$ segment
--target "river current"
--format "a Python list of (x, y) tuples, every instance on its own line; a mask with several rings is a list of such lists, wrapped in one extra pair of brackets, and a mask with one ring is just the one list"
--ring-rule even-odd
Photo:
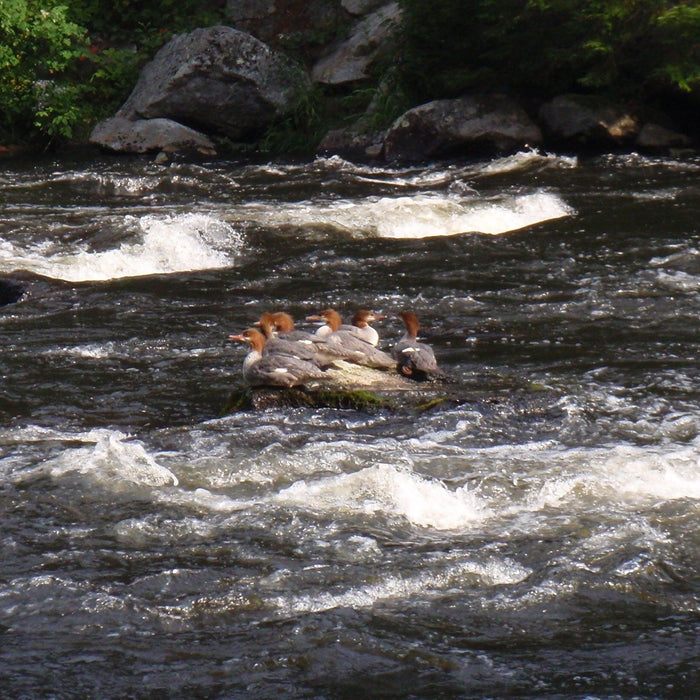
[[(25, 289), (20, 301), (0, 307), (0, 696), (11, 698), (133, 697), (300, 698), (686, 698), (700, 688), (700, 158), (607, 156), (587, 159), (525, 152), (507, 158), (415, 168), (376, 168), (332, 158), (305, 163), (180, 163), (164, 166), (138, 159), (4, 162), (0, 174), (0, 277)], [(356, 308), (371, 308), (389, 317), (376, 325), (386, 348), (402, 334), (397, 312), (412, 308), (444, 371), (467, 400), (429, 410), (270, 409), (221, 415), (230, 391), (242, 385), (243, 348), (224, 342), (268, 310), (287, 309), (298, 321), (331, 305), (348, 318)]]

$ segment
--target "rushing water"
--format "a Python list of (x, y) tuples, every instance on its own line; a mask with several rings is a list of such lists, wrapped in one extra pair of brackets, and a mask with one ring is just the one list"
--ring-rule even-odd
[[(589, 160), (523, 153), (487, 162), (389, 170), (330, 159), (304, 164), (154, 164), (141, 160), (5, 165), (0, 174), (0, 274), (27, 289), (21, 301), (0, 308), (0, 696), (13, 698), (64, 697), (475, 697), (682, 698), (700, 688), (700, 331), (700, 159), (612, 156)], [(228, 334), (248, 328), (263, 310), (284, 308), (300, 319), (331, 305), (345, 314), (366, 306), (393, 316), (378, 326), (387, 347), (401, 334), (396, 312), (413, 307), (444, 369), (469, 400), (427, 413), (289, 409), (219, 415), (231, 389), (240, 386), (243, 349), (223, 343)]]

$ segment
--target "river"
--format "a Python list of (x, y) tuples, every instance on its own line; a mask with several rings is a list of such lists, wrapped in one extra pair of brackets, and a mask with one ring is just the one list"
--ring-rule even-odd
[[(525, 152), (488, 161), (396, 168), (357, 165), (334, 157), (301, 163), (212, 162), (159, 165), (140, 159), (5, 161), (0, 172), (0, 277), (26, 290), (20, 301), (0, 307), (0, 696), (11, 698), (133, 697), (300, 698), (685, 698), (700, 686), (700, 158), (621, 155), (580, 158)], [(230, 391), (242, 385), (243, 348), (224, 341), (250, 326), (264, 310), (287, 309), (298, 321), (331, 305), (348, 318), (356, 308), (371, 308), (389, 317), (376, 325), (386, 348), (402, 334), (398, 311), (413, 308), (442, 368), (469, 400), (422, 412), (284, 408), (221, 415)]]

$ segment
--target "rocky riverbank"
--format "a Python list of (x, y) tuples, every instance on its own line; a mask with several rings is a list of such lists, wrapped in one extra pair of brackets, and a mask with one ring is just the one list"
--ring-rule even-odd
[(174, 37), (143, 70), (135, 88), (115, 116), (95, 126), (90, 142), (117, 153), (152, 153), (165, 160), (182, 153), (210, 158), (240, 144), (253, 148), (270, 128), (296, 114), (320, 85), (346, 95), (365, 85), (376, 95), (362, 116), (347, 124), (347, 114), (339, 114), (335, 125), (319, 138), (315, 153), (398, 163), (450, 157), (482, 157), (534, 147), (565, 152), (628, 150), (659, 152), (695, 147), (694, 139), (679, 128), (670, 117), (644, 105), (619, 104), (600, 96), (567, 94), (536, 104), (521, 104), (516, 96), (497, 93), (464, 95), (456, 99), (443, 99), (411, 107), (386, 128), (376, 128), (377, 99), (390, 88), (372, 79), (377, 63), (386, 63), (394, 48), (401, 15), (399, 4), (356, 0), (319, 0), (304, 4), (292, 1), (253, 0), (229, 4), (230, 26), (212, 26)]

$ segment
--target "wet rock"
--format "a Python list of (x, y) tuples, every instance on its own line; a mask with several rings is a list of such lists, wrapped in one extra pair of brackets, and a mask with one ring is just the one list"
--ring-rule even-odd
[(636, 146), (643, 150), (660, 151), (665, 151), (674, 148), (683, 148), (691, 145), (691, 139), (687, 136), (657, 124), (651, 123), (647, 123), (641, 129), (636, 139)]
[(351, 31), (349, 38), (336, 47), (332, 52), (320, 59), (312, 69), (312, 77), (316, 82), (333, 85), (347, 84), (368, 78), (370, 67), (381, 53), (391, 51), (391, 41), (400, 22), (401, 12), (399, 5), (394, 2), (383, 6), (357, 23)]
[(640, 117), (625, 106), (613, 103), (601, 97), (585, 95), (561, 95), (541, 106), (539, 116), (545, 131), (555, 143), (567, 143), (573, 146), (582, 146), (604, 149), (633, 143), (640, 129)]
[(275, 408), (325, 408), (346, 409), (370, 413), (382, 410), (419, 413), (470, 404), (489, 411), (496, 406), (508, 405), (513, 413), (522, 411), (534, 415), (553, 410), (559, 398), (558, 394), (547, 387), (518, 378), (499, 375), (475, 376), (459, 380), (442, 378), (422, 383), (412, 381), (398, 374), (340, 362), (337, 366), (328, 370), (328, 379), (289, 389), (276, 387), (242, 387), (232, 391), (221, 413), (225, 415), (241, 411), (260, 410)]
[(509, 97), (502, 95), (475, 95), (452, 100), (440, 100), (421, 105), (408, 111), (396, 120), (387, 133), (385, 141), (385, 158), (389, 161), (418, 161), (438, 157), (505, 152), (528, 146), (535, 146), (541, 142), (542, 134), (523, 109)]
[(160, 152), (169, 153), (176, 153), (188, 152), (205, 156), (216, 156), (216, 148), (213, 142), (205, 135), (169, 119), (160, 118), (131, 120), (121, 117), (115, 117), (103, 121), (94, 128), (90, 138), (90, 142), (106, 149), (117, 152), (134, 153)]
[(249, 34), (223, 25), (195, 30), (175, 37), (163, 47), (143, 70), (133, 91), (116, 116), (132, 121), (165, 118), (208, 134), (221, 134), (233, 139), (243, 139), (260, 134), (264, 129), (293, 110), (300, 96), (311, 87), (307, 74), (289, 59)]
[(293, 388), (259, 387), (253, 388), (250, 387), (236, 390), (231, 393), (222, 411), (222, 416), (242, 411), (276, 408), (328, 408), (349, 409), (370, 412), (385, 408), (393, 408), (392, 404), (379, 396), (369, 392), (358, 391), (317, 389), (311, 390), (303, 387)]
[(12, 279), (4, 279), (0, 278), (0, 307), (18, 302), (20, 301), (26, 292), (26, 285)]

